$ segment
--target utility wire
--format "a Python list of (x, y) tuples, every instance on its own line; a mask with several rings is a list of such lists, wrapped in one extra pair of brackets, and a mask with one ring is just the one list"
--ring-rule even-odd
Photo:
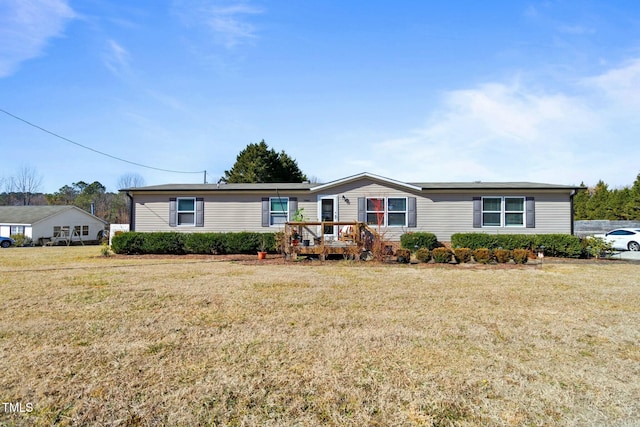
[(195, 174), (206, 173), (206, 171), (179, 171), (160, 168), (146, 165), (124, 159), (92, 148), (79, 143), (55, 133), (35, 124), (13, 114), (1, 108), (0, 111), (1, 112), (28, 125), (40, 130), (53, 136), (80, 147), (110, 158), (123, 162), (145, 168), (164, 172), (186, 174)]

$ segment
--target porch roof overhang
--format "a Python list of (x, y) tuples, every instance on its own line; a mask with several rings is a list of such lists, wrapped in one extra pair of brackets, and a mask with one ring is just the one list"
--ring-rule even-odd
[(391, 185), (415, 191), (421, 191), (423, 188), (417, 185), (395, 180), (377, 175), (366, 172), (326, 183), (317, 185), (309, 189), (313, 192), (323, 191), (330, 188), (363, 179), (369, 179), (389, 185)]

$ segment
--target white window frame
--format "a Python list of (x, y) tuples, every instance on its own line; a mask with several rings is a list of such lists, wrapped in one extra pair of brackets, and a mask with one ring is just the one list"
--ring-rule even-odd
[[(385, 208), (386, 210), (385, 219), (387, 227), (407, 227), (408, 217), (408, 197), (386, 197)], [(393, 211), (389, 209), (389, 199), (404, 199), (404, 210), (393, 210)], [(389, 214), (404, 214), (404, 220), (402, 224), (398, 224), (390, 225), (389, 222)]]
[[(189, 226), (193, 227), (196, 223), (196, 197), (177, 197), (176, 200), (176, 226), (180, 227), (185, 226)], [(193, 203), (193, 210), (180, 210), (180, 200), (191, 200)], [(181, 222), (180, 218), (180, 214), (189, 214), (190, 212), (193, 216), (193, 221), (189, 223)]]
[[(483, 228), (526, 228), (526, 197), (522, 196), (483, 196), (481, 202), (481, 224)], [(522, 211), (506, 211), (506, 199), (522, 199)], [(485, 213), (500, 213), (500, 225), (485, 225)], [(484, 210), (484, 203), (485, 199), (500, 199), (500, 210)], [(522, 214), (522, 224), (517, 224), (507, 225), (506, 220), (507, 214)]]
[[(383, 220), (381, 226), (386, 226), (386, 214), (385, 216), (386, 201), (384, 197), (365, 197), (365, 220), (367, 224), (371, 225), (378, 226), (377, 216), (382, 212)], [(369, 210), (369, 200), (381, 200), (382, 202), (381, 210)], [(376, 222), (369, 222), (369, 215), (371, 214), (376, 215)]]
[[(383, 213), (383, 222), (380, 226), (385, 227), (393, 228), (398, 227), (407, 227), (408, 221), (408, 203), (409, 205), (408, 197), (402, 196), (394, 196), (390, 197), (365, 197), (365, 218), (368, 224), (378, 226), (377, 220), (375, 223), (370, 223), (368, 220), (369, 215), (372, 214), (378, 215), (379, 213)], [(401, 211), (397, 210), (389, 210), (389, 199), (401, 199), (405, 200), (405, 209)], [(389, 225), (389, 214), (404, 214), (404, 220), (403, 224), (399, 224)], [(374, 199), (378, 199), (383, 201), (382, 210), (376, 211), (368, 209), (369, 205), (369, 201)]]
[(74, 226), (74, 235), (87, 236), (89, 235), (89, 226), (87, 225), (83, 225), (81, 226)]
[[(290, 202), (289, 197), (269, 197), (269, 227), (283, 227), (286, 222), (289, 222), (289, 210)], [(283, 203), (286, 201), (286, 208), (284, 211), (280, 210), (272, 210), (272, 200), (277, 200), (278, 202)], [(284, 221), (281, 223), (274, 223), (274, 218), (278, 217), (280, 218), (284, 216)]]
[(26, 229), (27, 228), (23, 225), (11, 225), (10, 228), (10, 236), (13, 235), (25, 235)]
[(60, 237), (69, 236), (70, 234), (70, 227), (68, 226), (53, 226), (53, 236), (56, 237)]

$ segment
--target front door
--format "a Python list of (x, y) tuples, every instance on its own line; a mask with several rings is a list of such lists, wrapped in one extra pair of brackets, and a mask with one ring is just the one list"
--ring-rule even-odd
[[(319, 216), (321, 219), (321, 221), (338, 221), (338, 210), (337, 196), (319, 196)], [(337, 226), (324, 226), (324, 233), (325, 237), (333, 238), (337, 236), (338, 228)]]

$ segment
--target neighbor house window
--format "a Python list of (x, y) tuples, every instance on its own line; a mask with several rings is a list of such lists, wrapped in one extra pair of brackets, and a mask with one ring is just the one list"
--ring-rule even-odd
[(271, 226), (275, 226), (284, 225), (288, 221), (289, 203), (289, 198), (285, 197), (273, 197), (269, 199), (269, 214), (270, 218), (269, 223)]
[(54, 226), (53, 229), (53, 236), (56, 237), (65, 237), (69, 236), (70, 227), (68, 226)]
[(390, 197), (388, 198), (366, 198), (366, 224), (392, 227), (397, 226), (407, 226), (407, 197), (395, 198)]
[(482, 227), (525, 227), (525, 197), (482, 197)]
[(74, 235), (87, 236), (89, 235), (89, 227), (88, 225), (84, 225), (82, 226), (74, 226)]
[(14, 225), (10, 226), (10, 235), (24, 235), (25, 233), (25, 227), (23, 226), (19, 226)]
[(190, 226), (195, 226), (196, 198), (177, 198), (177, 225), (179, 226), (183, 225)]

